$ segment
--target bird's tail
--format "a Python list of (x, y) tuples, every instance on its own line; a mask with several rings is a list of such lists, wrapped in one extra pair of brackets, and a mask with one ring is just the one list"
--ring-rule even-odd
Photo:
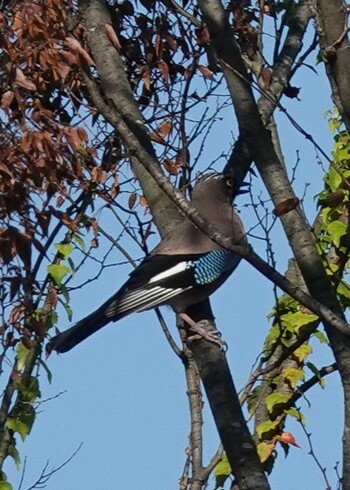
[(49, 355), (54, 350), (59, 353), (63, 353), (68, 351), (97, 331), (99, 330), (112, 321), (116, 321), (125, 316), (125, 313), (117, 314), (119, 313), (110, 314), (110, 308), (119, 303), (117, 297), (112, 297), (98, 309), (86, 317), (84, 318), (68, 329), (54, 336), (46, 346), (46, 351)]

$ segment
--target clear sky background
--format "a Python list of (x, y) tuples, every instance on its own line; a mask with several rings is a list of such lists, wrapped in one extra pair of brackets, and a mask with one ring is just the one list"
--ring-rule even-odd
[[(52, 476), (46, 487), (51, 490), (139, 489), (148, 490), (176, 490), (183, 470), (189, 431), (189, 417), (183, 366), (170, 349), (153, 312), (132, 315), (107, 327), (67, 354), (51, 356), (47, 362), (54, 376), (51, 386), (46, 380), (43, 371), (40, 381), (43, 399), (54, 398), (41, 404), (32, 432), (23, 445), (19, 444), (20, 455), (26, 456), (26, 469), (22, 490), (28, 489), (38, 478), (45, 464), (49, 460), (48, 469), (59, 466), (83, 443), (80, 450), (70, 463)], [(231, 278), (212, 298), (212, 306), (220, 329), (229, 346), (227, 356), (237, 389), (243, 386), (260, 351), (269, 327), (267, 316), (273, 305), (272, 285), (248, 264), (242, 262)], [(305, 401), (300, 402), (316, 453), (327, 472), (332, 488), (336, 490), (335, 462), (341, 460), (341, 436), (343, 420), (343, 402), (337, 373), (327, 377), (325, 391), (317, 385), (307, 396), (311, 409)], [(330, 154), (333, 141), (322, 113), (333, 106), (322, 64), (318, 75), (304, 68), (301, 78), (296, 77), (294, 85), (301, 86), (300, 99), (283, 101), (289, 111), (302, 127), (313, 135), (317, 142)], [(288, 422), (286, 429), (293, 433), (301, 449), (291, 447), (287, 461), (281, 450), (270, 480), (273, 490), (319, 490), (326, 487), (321, 474), (310, 456), (307, 439), (296, 423)], [(302, 197), (305, 180), (309, 185), (304, 205), (311, 223), (316, 213), (315, 194), (321, 189), (320, 180), (323, 174), (312, 145), (292, 127), (283, 114), (276, 113), (284, 153), (289, 169), (295, 164), (297, 149), (301, 160), (297, 173), (296, 193)], [(97, 280), (72, 294), (71, 301), (75, 321), (91, 312), (122, 285), (131, 269), (128, 265), (109, 269)], [(234, 117), (227, 109), (224, 121), (214, 126), (202, 158), (204, 167), (227, 148)], [(204, 443), (206, 463), (214, 453), (219, 442), (211, 414), (206, 403), (204, 415)], [(291, 253), (278, 223), (272, 233), (279, 271), (284, 272)], [(236, 201), (247, 230), (257, 223), (247, 196), (242, 196)], [(333, 361), (330, 350), (317, 342), (312, 362), (320, 367)], [(5, 469), (10, 482), (18, 489), (21, 473), (10, 461)], [(265, 243), (251, 238), (251, 244), (265, 258)], [(174, 315), (170, 312), (165, 314), (175, 338)], [(78, 285), (92, 272), (84, 270), (76, 279)], [(69, 326), (66, 316), (61, 313), (60, 330)], [(110, 220), (109, 234), (117, 233), (115, 220)], [(111, 259), (116, 262), (124, 260), (116, 249)], [(130, 245), (136, 258), (141, 253)], [(259, 180), (255, 179), (254, 185), (259, 188)], [(208, 488), (214, 488), (214, 479)], [(108, 226), (106, 214), (104, 226)]]

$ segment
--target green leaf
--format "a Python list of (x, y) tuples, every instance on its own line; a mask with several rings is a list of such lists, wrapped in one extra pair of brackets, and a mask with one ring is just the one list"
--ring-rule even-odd
[(270, 413), (272, 413), (275, 408), (280, 407), (287, 404), (291, 397), (291, 394), (276, 393), (272, 393), (266, 397), (265, 403), (268, 411)]
[(297, 409), (293, 407), (289, 409), (284, 412), (289, 415), (299, 421), (300, 421), (303, 426), (307, 425), (306, 424), (306, 421), (304, 415)]
[(39, 362), (44, 369), (47, 375), (48, 382), (51, 384), (52, 380), (52, 374), (46, 363), (41, 359), (40, 358)]
[(332, 241), (337, 248), (339, 248), (341, 239), (347, 232), (347, 228), (346, 224), (338, 220), (337, 220), (328, 224), (326, 229), (330, 236), (332, 240)]
[(30, 432), (34, 422), (36, 416), (35, 411), (32, 406), (26, 404), (25, 409), (26, 410), (21, 413), (15, 418), (9, 418), (6, 423), (7, 428), (12, 430), (15, 432), (19, 433), (23, 441), (24, 441), (26, 437)]
[(26, 402), (32, 402), (41, 396), (41, 394), (39, 388), (39, 382), (37, 378), (32, 376), (24, 382), (20, 381), (15, 381), (14, 384), (15, 388), (20, 392), (23, 398)]
[(306, 357), (312, 353), (312, 348), (310, 345), (306, 344), (303, 344), (297, 348), (293, 353), (293, 355), (297, 358), (299, 362), (303, 362)]
[(261, 442), (257, 444), (257, 450), (261, 463), (263, 463), (273, 454), (275, 447), (275, 443), (271, 442), (269, 443), (265, 442)]
[(83, 240), (79, 235), (75, 234), (74, 235), (73, 233), (72, 238), (82, 249), (84, 252), (86, 249), (85, 244)]
[(273, 436), (273, 432), (277, 429), (279, 425), (279, 421), (272, 421), (268, 420), (268, 421), (263, 422), (257, 426), (256, 431), (259, 438), (260, 439), (267, 438), (271, 439)]
[(56, 249), (57, 249), (64, 259), (67, 259), (73, 251), (74, 247), (72, 244), (66, 243), (57, 243), (59, 244), (55, 244)]
[(325, 381), (320, 374), (319, 370), (318, 369), (313, 363), (309, 362), (307, 362), (306, 365), (311, 371), (318, 379), (320, 385), (324, 390), (325, 386)]
[(67, 304), (62, 305), (64, 306), (65, 310), (67, 313), (67, 315), (70, 322), (72, 320), (73, 312), (69, 305)]
[(342, 279), (339, 284), (337, 288), (337, 292), (341, 298), (343, 306), (348, 307), (350, 306), (350, 285), (344, 281)]
[(68, 290), (65, 285), (61, 284), (60, 287), (60, 291), (63, 295), (64, 298), (67, 303), (69, 303), (70, 298)]
[(7, 482), (3, 481), (0, 481), (0, 490), (13, 490), (13, 488), (11, 484)]
[(299, 381), (303, 380), (305, 377), (304, 371), (302, 369), (294, 368), (288, 368), (283, 371), (283, 376), (286, 381), (287, 379), (289, 383), (292, 388), (295, 388)]
[[(222, 456), (220, 463), (217, 464), (214, 469), (214, 474), (217, 478), (221, 476), (223, 476), (227, 478), (231, 475), (232, 471), (230, 463), (229, 463), (226, 455), (225, 452)], [(225, 482), (226, 481), (222, 482), (225, 483)], [(215, 487), (218, 488), (220, 487)]]
[(286, 328), (292, 332), (296, 331), (300, 328), (304, 326), (309, 325), (315, 322), (318, 318), (317, 316), (311, 313), (307, 312), (303, 312), (299, 310), (295, 312), (289, 312), (281, 316), (281, 320)]
[(249, 413), (252, 414), (253, 410), (256, 408), (256, 404), (259, 398), (259, 395), (261, 391), (261, 386), (258, 386), (254, 388), (248, 396), (247, 399), (247, 408)]
[(20, 343), (18, 343), (15, 350), (16, 350), (17, 356), (17, 367), (20, 371), (24, 369), (26, 365), (30, 351), (21, 341)]
[(14, 445), (15, 444), (10, 444), (8, 448), (8, 452), (10, 456), (14, 459), (17, 469), (20, 470), (22, 465), (19, 453), (17, 449)]
[(61, 285), (62, 280), (66, 275), (70, 273), (70, 269), (66, 266), (61, 264), (52, 264), (47, 267), (48, 274), (49, 273), (54, 281), (57, 285)]
[(334, 167), (331, 167), (325, 178), (325, 181), (328, 185), (332, 192), (334, 192), (338, 190), (342, 182), (342, 179), (338, 171), (335, 170)]
[(319, 331), (316, 331), (312, 334), (322, 343), (329, 344), (329, 342), (327, 338), (323, 332)]

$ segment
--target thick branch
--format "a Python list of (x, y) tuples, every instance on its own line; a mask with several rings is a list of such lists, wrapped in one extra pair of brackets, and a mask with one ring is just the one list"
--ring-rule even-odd
[[(118, 114), (132, 131), (139, 144), (144, 148), (148, 155), (156, 160), (155, 153), (140, 111), (135, 99), (123, 67), (122, 61), (117, 50), (111, 43), (106, 33), (105, 25), (113, 25), (104, 3), (99, 0), (79, 0), (79, 6), (85, 22), (87, 42), (91, 51), (101, 80), (101, 89), (103, 93), (99, 104), (109, 105), (110, 111), (109, 122), (114, 126), (114, 113)], [(170, 231), (180, 219), (177, 209), (164, 193), (160, 192), (157, 184), (137, 159), (131, 158), (133, 170), (139, 181), (152, 212), (157, 226), (162, 236)]]
[[(218, 0), (199, 0), (198, 2), (223, 70), (234, 106), (241, 134), (249, 147), (252, 159), (255, 161), (262, 178), (275, 206), (289, 199), (296, 199), (281, 163), (274, 150), (269, 133), (265, 129), (257, 108), (250, 85), (247, 81), (248, 77), (239, 49), (233, 35), (222, 3)], [(314, 297), (336, 313), (340, 317), (344, 317), (335, 292), (323, 266), (321, 258), (317, 251), (315, 240), (301, 212), (296, 209), (281, 216), (281, 221), (299, 267), (309, 290)], [(345, 392), (345, 403), (344, 462), (347, 486), (350, 486), (350, 385), (348, 381), (350, 377), (350, 347), (347, 338), (331, 327), (330, 322), (324, 321), (325, 326), (339, 369)]]
[(350, 132), (350, 48), (348, 33), (348, 14), (346, 2), (342, 0), (318, 0), (315, 14), (317, 21), (318, 32), (320, 36), (320, 42), (326, 67), (326, 71), (331, 85), (334, 102), (338, 108), (346, 125), (348, 131)]

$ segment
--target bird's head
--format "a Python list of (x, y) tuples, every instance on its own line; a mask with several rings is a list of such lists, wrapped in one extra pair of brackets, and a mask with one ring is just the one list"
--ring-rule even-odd
[(213, 172), (204, 175), (199, 178), (195, 184), (192, 194), (192, 200), (201, 199), (213, 199), (214, 195), (217, 200), (231, 203), (236, 195), (240, 192), (235, 186), (234, 175), (226, 173)]

